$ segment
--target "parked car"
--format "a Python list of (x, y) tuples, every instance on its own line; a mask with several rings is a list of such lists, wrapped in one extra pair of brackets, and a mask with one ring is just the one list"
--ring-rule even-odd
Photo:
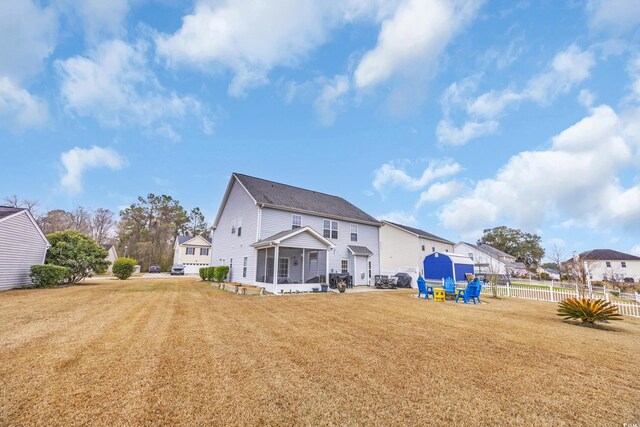
[(149, 269), (149, 273), (159, 273), (161, 272), (161, 268), (159, 264), (150, 264)]
[(171, 269), (171, 275), (184, 275), (184, 265), (182, 264), (174, 264)]

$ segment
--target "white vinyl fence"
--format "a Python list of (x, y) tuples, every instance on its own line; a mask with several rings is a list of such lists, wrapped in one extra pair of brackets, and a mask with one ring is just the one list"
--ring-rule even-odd
[[(576, 289), (564, 289), (560, 290), (556, 288), (550, 287), (548, 289), (515, 285), (497, 285), (497, 295), (503, 297), (510, 297), (552, 302), (559, 302), (567, 298), (577, 298), (581, 297), (580, 292)], [(640, 317), (640, 305), (634, 302), (619, 301), (611, 298), (610, 293), (605, 289), (600, 289), (599, 293), (594, 289), (591, 297), (597, 299), (603, 299), (608, 301), (617, 307), (620, 314), (634, 317)], [(491, 286), (488, 282), (482, 289), (482, 294), (491, 295), (493, 291)]]

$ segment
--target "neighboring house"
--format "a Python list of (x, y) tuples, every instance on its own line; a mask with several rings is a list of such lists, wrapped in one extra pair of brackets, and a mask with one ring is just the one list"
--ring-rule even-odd
[(211, 242), (210, 238), (201, 236), (177, 236), (174, 246), (174, 264), (183, 264), (184, 268), (185, 274), (198, 274), (200, 268), (209, 266), (211, 258)]
[(106, 250), (108, 251), (108, 256), (107, 254), (106, 260), (110, 262), (110, 264), (107, 270), (110, 274), (112, 271), (113, 263), (117, 260), (118, 256), (116, 250), (115, 245), (111, 244), (102, 244), (101, 246)]
[(29, 276), (31, 265), (43, 265), (47, 250), (50, 245), (47, 239), (31, 214), (27, 209), (0, 206), (0, 290), (23, 286), (31, 283)]
[(459, 254), (466, 255), (474, 261), (474, 270), (475, 274), (498, 274), (514, 276), (518, 276), (527, 274), (526, 266), (521, 262), (517, 262), (515, 257), (486, 244), (480, 244), (476, 245), (465, 242), (461, 242), (455, 245), (454, 252)]
[(333, 274), (350, 274), (355, 285), (367, 285), (372, 283), (372, 276), (379, 274), (379, 232), (380, 222), (347, 201), (339, 197), (245, 175), (234, 173), (231, 177), (214, 223), (212, 258), (212, 265), (226, 265), (230, 267), (229, 280), (263, 287), (270, 292), (309, 290), (320, 282), (328, 282)]
[(388, 221), (382, 221), (382, 226), (380, 229), (380, 258), (381, 270), (383, 274), (393, 274), (399, 272), (415, 273), (423, 276), (423, 263), (426, 256), (436, 252), (446, 253), (450, 252), (453, 253), (455, 244), (450, 241), (420, 229), (403, 225)]
[(613, 281), (618, 282), (622, 281), (626, 278), (631, 278), (636, 282), (640, 282), (640, 257), (609, 249), (596, 249), (583, 252), (579, 255), (580, 262), (586, 261), (591, 275), (592, 279), (598, 281)]
[(560, 280), (560, 273), (557, 271), (551, 268), (547, 268), (543, 270), (545, 271), (544, 272), (548, 274), (552, 280)]

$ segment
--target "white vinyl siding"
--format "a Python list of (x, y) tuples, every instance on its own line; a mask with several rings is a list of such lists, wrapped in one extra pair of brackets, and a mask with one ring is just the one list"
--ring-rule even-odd
[(9, 289), (29, 284), (30, 282), (29, 274), (31, 266), (42, 264), (47, 248), (47, 244), (25, 211), (17, 214), (0, 222), (0, 289)]

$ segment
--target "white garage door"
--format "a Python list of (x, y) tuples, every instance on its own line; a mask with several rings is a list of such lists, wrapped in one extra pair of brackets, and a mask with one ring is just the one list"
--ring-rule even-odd
[(210, 265), (207, 263), (186, 263), (185, 265), (184, 263), (185, 274), (199, 274), (199, 269), (203, 267), (207, 267)]

